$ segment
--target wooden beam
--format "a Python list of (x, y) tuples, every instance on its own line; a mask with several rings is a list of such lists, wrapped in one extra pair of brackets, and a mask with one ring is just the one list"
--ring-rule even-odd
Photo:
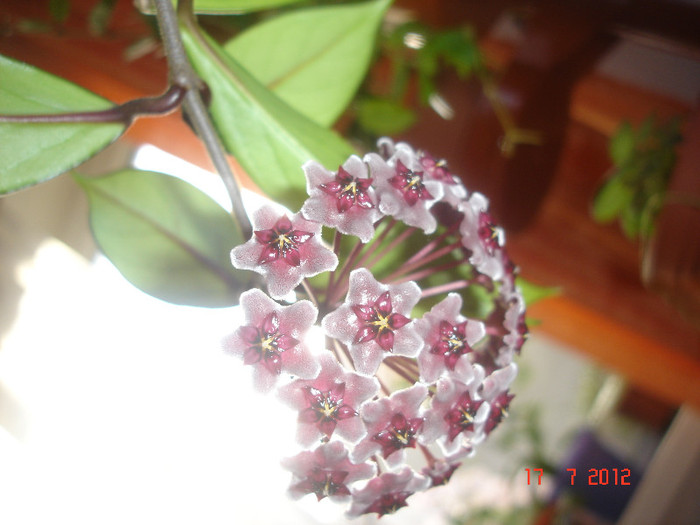
[(633, 384), (669, 402), (679, 405), (686, 403), (700, 411), (700, 362), (682, 353), (675, 351), (662, 342), (641, 335), (632, 329), (611, 320), (603, 314), (589, 309), (565, 297), (557, 297), (537, 303), (530, 308), (529, 315), (534, 318), (547, 320), (536, 329), (572, 347), (599, 364), (624, 376)]

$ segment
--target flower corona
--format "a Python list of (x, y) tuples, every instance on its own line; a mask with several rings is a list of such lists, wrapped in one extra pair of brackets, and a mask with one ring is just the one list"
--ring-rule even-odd
[[(253, 369), (256, 388), (273, 392), (297, 414), (297, 441), (302, 450), (281, 462), (293, 474), (289, 492), (294, 498), (312, 494), (317, 498), (349, 503), (348, 516), (390, 514), (409, 504), (411, 494), (447, 483), (464, 459), (503, 421), (513, 397), (510, 386), (518, 371), (513, 361), (526, 339), (525, 304), (516, 280), (517, 270), (505, 251), (505, 235), (489, 212), (487, 199), (479, 193), (468, 193), (460, 179), (449, 170), (446, 162), (404, 144), (381, 138), (378, 153), (350, 157), (333, 172), (316, 162), (305, 163), (308, 198), (298, 214), (284, 214), (267, 205), (253, 215), (253, 237), (231, 251), (233, 266), (262, 274), (269, 296), (257, 288), (244, 293), (240, 301), (246, 321), (224, 341), (225, 348)], [(322, 343), (310, 344), (308, 334), (315, 329), (323, 332)]]

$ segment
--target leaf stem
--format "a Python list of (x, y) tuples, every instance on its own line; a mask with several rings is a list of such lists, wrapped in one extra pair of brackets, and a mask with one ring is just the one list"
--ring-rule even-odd
[(0, 122), (15, 123), (121, 123), (128, 127), (137, 117), (149, 115), (166, 115), (177, 109), (181, 105), (187, 94), (187, 90), (184, 86), (173, 84), (163, 94), (153, 97), (147, 97), (131, 100), (123, 104), (114, 106), (108, 109), (95, 111), (46, 114), (0, 115)]
[(178, 2), (178, 11), (177, 16), (170, 0), (153, 0), (170, 72), (171, 83), (185, 87), (187, 91), (184, 101), (184, 109), (198, 135), (206, 147), (212, 162), (223, 181), (232, 204), (232, 212), (242, 237), (246, 239), (252, 236), (252, 227), (246, 214), (239, 186), (229, 165), (222, 143), (212, 123), (201, 95), (204, 84), (194, 71), (186, 54), (180, 35), (178, 15), (188, 27), (196, 27), (193, 11), (193, 4), (191, 0), (182, 0)]

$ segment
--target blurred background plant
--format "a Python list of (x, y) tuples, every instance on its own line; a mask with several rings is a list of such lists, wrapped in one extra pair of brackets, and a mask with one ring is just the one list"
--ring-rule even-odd
[(682, 121), (679, 116), (662, 122), (653, 115), (648, 117), (638, 126), (634, 127), (627, 121), (622, 123), (610, 140), (609, 145), (609, 152), (613, 165), (608, 174), (608, 178), (595, 197), (593, 204), (592, 213), (595, 220), (604, 223), (618, 221), (625, 235), (631, 240), (635, 240), (639, 237), (645, 239), (649, 237), (654, 224), (654, 217), (661, 207), (676, 163), (676, 148), (682, 139), (680, 131)]

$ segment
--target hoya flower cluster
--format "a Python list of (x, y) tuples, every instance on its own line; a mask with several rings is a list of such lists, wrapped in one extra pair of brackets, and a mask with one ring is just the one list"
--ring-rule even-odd
[[(334, 172), (313, 161), (304, 165), (308, 197), (299, 213), (285, 214), (265, 206), (252, 217), (254, 236), (231, 252), (233, 266), (261, 273), (267, 282), (267, 293), (255, 288), (241, 295), (246, 322), (225, 340), (225, 347), (252, 368), (256, 388), (274, 392), (298, 415), (297, 440), (302, 450), (282, 463), (293, 474), (289, 491), (294, 498), (307, 495), (347, 502), (349, 516), (391, 513), (404, 506), (413, 493), (446, 483), (464, 458), (495, 429), (506, 414), (513, 396), (508, 389), (517, 372), (513, 360), (527, 336), (524, 302), (515, 282), (516, 270), (504, 248), (504, 231), (493, 223), (486, 198), (477, 193), (469, 194), (458, 177), (452, 174), (444, 162), (404, 144), (381, 139), (378, 153), (351, 157)], [(313, 328), (323, 331), (325, 344), (310, 345), (308, 335)]]

